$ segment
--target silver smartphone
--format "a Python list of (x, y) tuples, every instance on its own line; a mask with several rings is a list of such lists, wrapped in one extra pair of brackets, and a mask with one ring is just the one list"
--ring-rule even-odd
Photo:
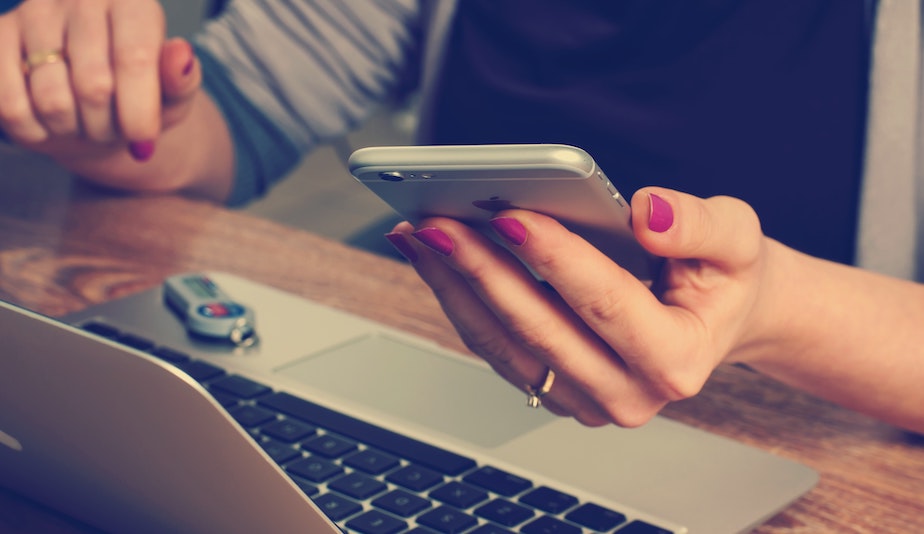
[(574, 146), (554, 144), (379, 146), (359, 149), (349, 157), (349, 170), (355, 178), (388, 204), (401, 216), (413, 223), (429, 216), (443, 216), (460, 220), (497, 240), (487, 223), (500, 210), (512, 208), (527, 209), (553, 217), (573, 232), (581, 236), (616, 262), (643, 280), (650, 280), (654, 261), (638, 244), (631, 230), (629, 204), (587, 152)]

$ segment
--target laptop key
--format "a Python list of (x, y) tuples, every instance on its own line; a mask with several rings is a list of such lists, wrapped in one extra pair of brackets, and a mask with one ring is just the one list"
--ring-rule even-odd
[(369, 474), (377, 475), (383, 473), (392, 469), (400, 464), (399, 459), (393, 455), (372, 449), (366, 449), (349, 456), (343, 459), (343, 463), (348, 466), (360, 470)]
[(330, 482), (327, 488), (332, 489), (358, 500), (365, 500), (377, 494), (384, 492), (387, 488), (386, 484), (368, 476), (358, 472), (353, 472)]
[(357, 449), (356, 442), (329, 434), (318, 436), (305, 441), (301, 443), (302, 448), (323, 456), (329, 458), (337, 458)]
[(507, 529), (488, 523), (480, 526), (469, 532), (468, 534), (514, 534), (513, 532)]
[(245, 428), (253, 428), (264, 424), (275, 419), (276, 415), (275, 413), (257, 406), (243, 405), (227, 411), (239, 424)]
[(596, 531), (608, 531), (613, 529), (626, 521), (626, 516), (623, 514), (598, 505), (593, 503), (585, 503), (571, 511), (565, 516), (566, 519), (573, 522)]
[(210, 387), (220, 391), (234, 395), (242, 399), (252, 399), (273, 391), (269, 387), (238, 375), (228, 375), (210, 383)]
[(375, 499), (371, 504), (376, 507), (402, 517), (410, 517), (431, 506), (431, 502), (419, 496), (403, 490), (398, 489), (390, 492)]
[(152, 341), (136, 335), (124, 333), (118, 336), (113, 340), (138, 350), (147, 352), (155, 347), (157, 345)]
[(581, 534), (582, 530), (578, 527), (549, 516), (542, 516), (522, 527), (520, 531), (524, 534)]
[(451, 481), (430, 492), (429, 496), (446, 504), (462, 509), (466, 509), (487, 499), (488, 495), (487, 492), (473, 486), (461, 482)]
[(187, 362), (191, 360), (190, 356), (182, 352), (166, 347), (160, 346), (147, 351), (151, 354), (163, 360), (175, 365)]
[(431, 528), (442, 534), (454, 534), (462, 532), (477, 524), (477, 520), (472, 516), (450, 506), (441, 506), (416, 518), (418, 524)]
[(643, 521), (637, 520), (630, 523), (618, 531), (621, 534), (673, 534), (673, 531), (661, 528)]
[(177, 365), (177, 367), (187, 373), (190, 377), (199, 382), (202, 382), (216, 378), (225, 374), (225, 371), (219, 367), (200, 360), (190, 360), (190, 361)]
[(387, 481), (403, 487), (413, 491), (423, 491), (443, 482), (444, 480), (443, 476), (435, 471), (429, 469), (415, 464), (410, 464), (391, 473), (386, 476)]
[(320, 483), (344, 472), (343, 468), (329, 461), (319, 457), (313, 456), (309, 456), (289, 463), (284, 466), (286, 471), (302, 477), (314, 483)]
[(309, 497), (313, 497), (319, 493), (318, 487), (303, 478), (295, 476), (290, 473), (289, 476), (298, 487)]
[(528, 480), (490, 466), (485, 466), (465, 476), (462, 480), (503, 496), (509, 497), (520, 493), (532, 487), (532, 482)]
[(346, 524), (347, 527), (362, 534), (394, 534), (407, 528), (407, 523), (403, 521), (376, 510), (370, 510), (351, 519)]
[(513, 503), (504, 499), (495, 499), (474, 510), (475, 515), (505, 526), (513, 527), (526, 521), (534, 516), (533, 510), (527, 507)]
[(347, 498), (333, 493), (326, 493), (312, 499), (314, 503), (318, 506), (327, 517), (333, 521), (340, 521), (363, 510), (362, 506), (358, 503)]
[(265, 425), (260, 429), (262, 434), (279, 441), (287, 443), (293, 443), (315, 434), (318, 430), (314, 426), (297, 420), (284, 418)]
[(100, 336), (110, 339), (115, 339), (122, 333), (117, 329), (107, 324), (95, 321), (91, 321), (81, 326), (83, 329)]
[(216, 401), (227, 410), (232, 409), (241, 404), (241, 400), (237, 397), (223, 392), (209, 389), (209, 392)]
[(290, 445), (270, 439), (267, 439), (259, 443), (267, 454), (272, 459), (279, 465), (292, 460), (301, 455), (301, 453)]
[(578, 504), (578, 499), (573, 496), (545, 486), (533, 490), (519, 498), (520, 502), (549, 513), (554, 514), (559, 514), (573, 507)]

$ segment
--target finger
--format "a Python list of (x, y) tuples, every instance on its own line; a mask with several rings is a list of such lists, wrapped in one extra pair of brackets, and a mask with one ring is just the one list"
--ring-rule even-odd
[(39, 120), (52, 135), (63, 136), (78, 134), (78, 117), (66, 61), (59, 60), (62, 54), (66, 54), (64, 38), (65, 14), (54, 2), (39, 0), (31, 0), (20, 8), (19, 15), (22, 29), (23, 51), (27, 63), (32, 63), (26, 75), (33, 108)]
[(108, 14), (108, 0), (84, 0), (79, 9), (73, 11), (70, 18), (67, 34), (67, 47), (69, 55), (71, 78), (82, 128), (86, 137), (96, 142), (110, 142), (117, 138), (117, 133), (114, 112), (115, 83), (110, 54), (111, 47)]
[[(410, 237), (413, 227), (407, 223), (401, 223), (387, 237), (396, 248), (410, 260), (421, 276), (430, 286), (448, 317), (467, 346), (484, 360), (503, 378), (526, 395), (530, 386), (537, 390), (542, 384), (548, 368), (544, 363), (533, 357), (525, 347), (520, 346), (458, 273), (447, 266), (438, 255)], [(565, 377), (558, 377), (550, 393), (542, 397), (542, 405), (556, 415), (573, 417), (585, 425), (597, 426), (611, 422), (596, 407), (589, 398)]]
[(652, 253), (667, 258), (704, 260), (714, 266), (728, 270), (736, 270), (755, 261), (759, 253), (761, 232), (759, 219), (753, 209), (742, 201), (729, 197), (716, 197), (705, 199), (671, 190), (650, 187), (639, 190), (633, 195), (632, 204), (633, 227), (638, 240)]
[(13, 140), (27, 144), (39, 143), (48, 138), (48, 132), (33, 113), (31, 100), (22, 67), (22, 48), (17, 20), (13, 14), (0, 17), (0, 127)]
[(189, 42), (181, 38), (174, 38), (167, 41), (163, 48), (160, 61), (160, 67), (164, 109), (163, 122), (163, 128), (165, 129), (178, 122), (188, 114), (194, 98), (201, 86), (201, 67)]
[(117, 117), (120, 131), (131, 142), (149, 144), (151, 150), (161, 128), (161, 106), (162, 98), (159, 76), (160, 56), (165, 34), (164, 13), (159, 3), (145, 0), (141, 2), (115, 2), (112, 7), (111, 17), (112, 33), (112, 53), (115, 76)]
[(648, 420), (664, 403), (651, 397), (637, 381), (631, 379), (618, 355), (592, 331), (560, 299), (541, 284), (512, 256), (460, 223), (444, 219), (423, 220), (422, 225), (433, 225), (455, 245), (449, 250), (418, 232), (414, 235), (442, 253), (443, 260), (456, 270), (491, 311), (519, 345), (525, 347), (528, 353), (573, 383), (576, 389), (595, 401), (589, 403), (571, 399), (576, 409), (588, 414), (595, 412), (623, 426), (636, 426)]
[[(699, 391), (712, 369), (711, 360), (701, 357), (700, 351), (705, 330), (697, 316), (680, 307), (664, 306), (645, 284), (576, 235), (567, 230), (554, 220), (536, 213), (513, 210), (500, 213), (492, 224), (501, 236), (510, 241), (517, 255), (531, 266), (553, 286), (582, 321), (620, 355), (630, 381), (639, 388), (641, 414), (648, 407), (662, 407), (665, 402), (690, 397)], [(597, 377), (589, 376), (600, 403), (621, 402), (618, 398), (609, 397)], [(644, 400), (653, 403), (646, 407)]]

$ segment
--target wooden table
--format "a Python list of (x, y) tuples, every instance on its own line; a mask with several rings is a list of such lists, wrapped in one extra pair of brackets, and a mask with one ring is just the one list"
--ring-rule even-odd
[[(169, 274), (194, 270), (223, 270), (434, 339), (451, 348), (465, 351), (431, 294), (408, 266), (239, 212), (177, 197), (138, 198), (94, 190), (75, 182), (40, 157), (18, 155), (0, 147), (0, 298), (54, 316), (156, 286)], [(903, 533), (924, 532), (924, 440), (865, 417), (818, 400), (740, 368), (721, 367), (698, 397), (669, 406), (664, 412), (667, 416), (807, 464), (821, 473), (820, 484), (795, 504), (759, 528), (756, 532), (852, 532)], [(95, 531), (8, 492), (0, 492), (0, 532), (78, 533)]]

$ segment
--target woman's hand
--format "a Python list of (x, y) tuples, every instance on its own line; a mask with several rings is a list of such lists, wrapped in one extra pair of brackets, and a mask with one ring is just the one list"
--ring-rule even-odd
[(165, 42), (165, 15), (158, 0), (26, 0), (19, 7), (0, 17), (0, 128), (13, 142), (73, 164), (75, 160), (102, 159), (127, 153), (136, 161), (145, 161), (151, 157), (161, 132), (184, 117), (199, 86), (201, 77), (190, 44), (180, 38)]
[(554, 291), (536, 280), (511, 253), (457, 221), (437, 217), (423, 221), (416, 230), (403, 222), (387, 237), (404, 253), (434, 292), (467, 346), (513, 385), (524, 390), (541, 388), (548, 368), (554, 370), (555, 380), (542, 402), (558, 415), (570, 415), (586, 425), (616, 424), (631, 427), (648, 422), (666, 403), (695, 395), (719, 363), (742, 358), (750, 347), (760, 345), (761, 319), (758, 314), (767, 244), (752, 208), (740, 201), (722, 196), (705, 200), (670, 190), (647, 188), (633, 196), (633, 226), (637, 239), (652, 254), (665, 258), (659, 278), (650, 288), (551, 218), (527, 211), (511, 210), (498, 213), (492, 224), (516, 256), (531, 267)]

